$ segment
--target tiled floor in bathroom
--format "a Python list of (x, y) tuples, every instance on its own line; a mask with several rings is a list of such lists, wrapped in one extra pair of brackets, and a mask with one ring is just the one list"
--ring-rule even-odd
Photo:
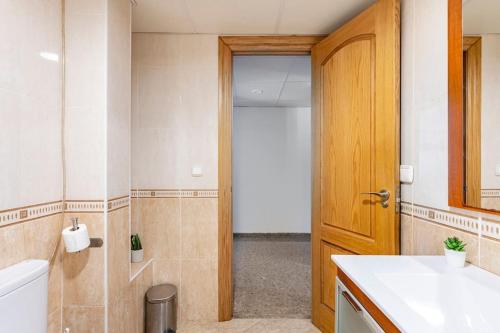
[(180, 333), (319, 333), (320, 331), (312, 325), (309, 319), (233, 319), (233, 320), (226, 322), (206, 324), (192, 323), (188, 323), (180, 326), (177, 332)]

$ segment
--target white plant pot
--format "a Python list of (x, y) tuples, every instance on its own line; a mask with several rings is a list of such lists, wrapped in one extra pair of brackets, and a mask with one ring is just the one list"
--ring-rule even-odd
[(448, 265), (455, 268), (461, 268), (465, 266), (466, 253), (465, 251), (461, 252), (447, 249), (445, 247), (445, 255)]
[(143, 261), (144, 259), (144, 250), (142, 249), (140, 250), (132, 250), (131, 253), (131, 259), (132, 263), (138, 263)]

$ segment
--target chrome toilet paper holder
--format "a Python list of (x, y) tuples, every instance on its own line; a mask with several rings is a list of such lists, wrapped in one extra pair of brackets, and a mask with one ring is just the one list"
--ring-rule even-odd
[(72, 227), (71, 231), (75, 231), (79, 229), (78, 222), (79, 218), (77, 217), (73, 217), (72, 219), (71, 217)]

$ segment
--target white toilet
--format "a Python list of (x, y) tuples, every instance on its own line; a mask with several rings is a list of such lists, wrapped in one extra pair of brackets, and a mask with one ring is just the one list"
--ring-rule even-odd
[(0, 270), (0, 332), (33, 333), (47, 333), (48, 301), (48, 262), (45, 260), (27, 260), (4, 269)]

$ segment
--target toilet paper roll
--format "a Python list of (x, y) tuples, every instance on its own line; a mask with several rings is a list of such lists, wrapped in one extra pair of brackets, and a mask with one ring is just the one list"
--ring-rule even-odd
[(87, 228), (85, 224), (79, 224), (77, 230), (72, 230), (73, 227), (69, 227), (64, 229), (62, 233), (65, 245), (66, 251), (69, 253), (77, 252), (85, 249), (90, 246), (90, 241)]

